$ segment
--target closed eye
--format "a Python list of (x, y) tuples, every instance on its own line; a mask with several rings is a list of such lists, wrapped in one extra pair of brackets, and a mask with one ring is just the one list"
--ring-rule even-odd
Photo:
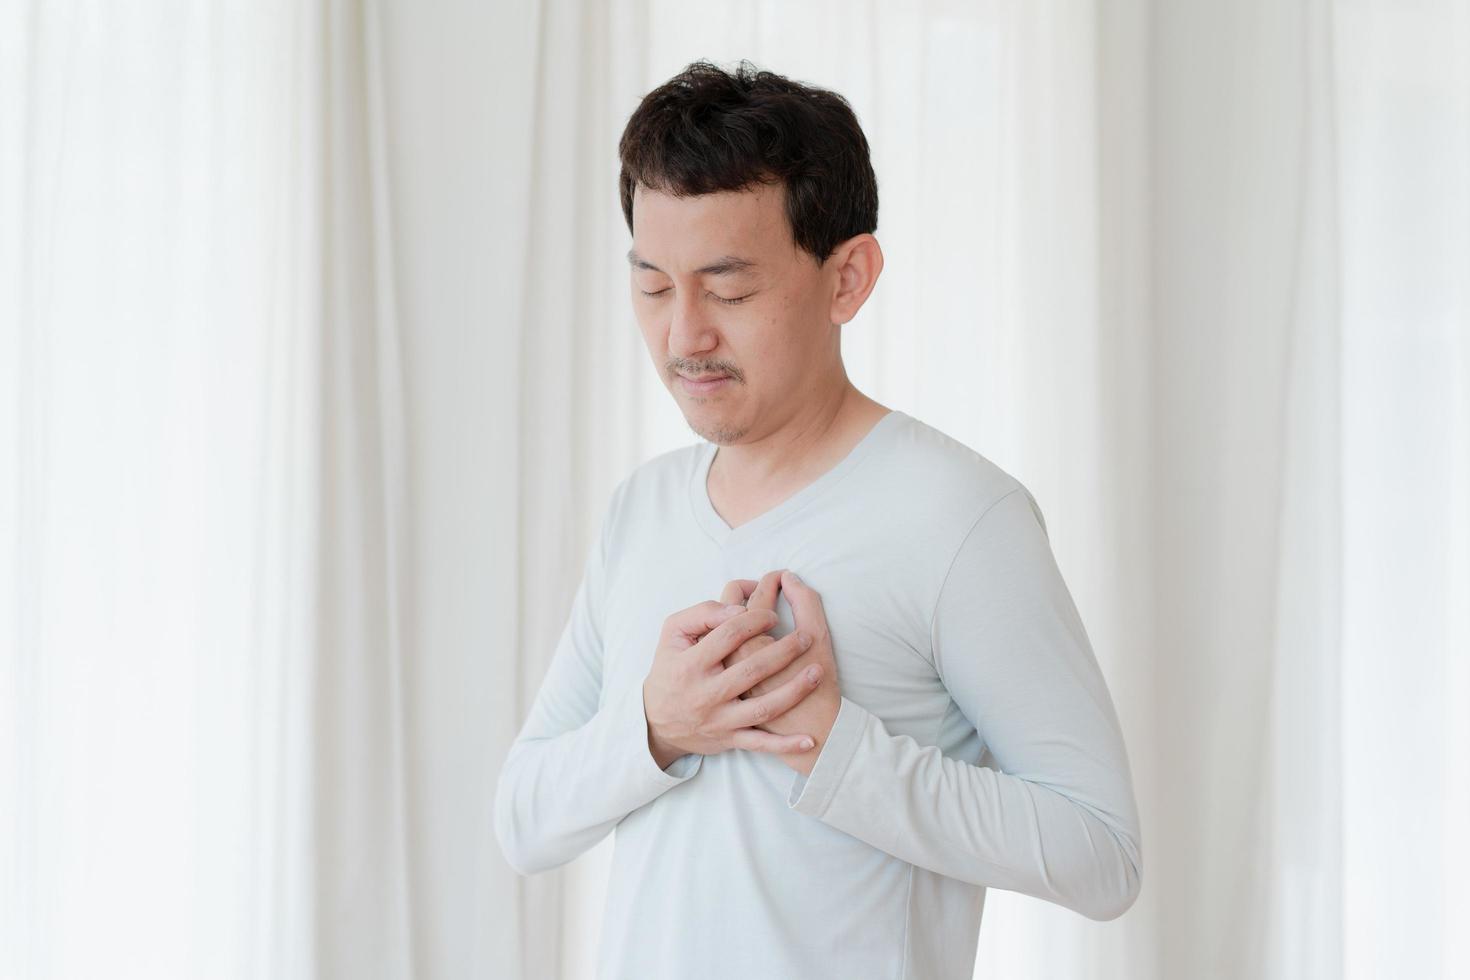
[[(747, 294), (743, 296), (731, 298), (725, 298), (713, 293), (709, 293), (710, 297), (726, 305), (737, 305), (743, 302), (755, 294)], [(671, 286), (664, 289), (655, 291), (638, 290), (645, 296), (654, 297), (662, 295), (670, 290)]]

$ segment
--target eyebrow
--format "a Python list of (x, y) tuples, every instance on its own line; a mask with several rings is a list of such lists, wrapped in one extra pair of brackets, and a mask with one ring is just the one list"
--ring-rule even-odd
[[(695, 271), (695, 275), (726, 275), (746, 271), (755, 267), (757, 263), (737, 256), (724, 255)], [(627, 255), (628, 260), (635, 268), (646, 269), (662, 273), (664, 271), (645, 260), (634, 251), (630, 249)]]

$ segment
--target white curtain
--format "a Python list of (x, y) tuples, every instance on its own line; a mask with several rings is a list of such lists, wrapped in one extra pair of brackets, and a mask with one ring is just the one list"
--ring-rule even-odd
[(1463, 0), (1001, 2), (388, 4), (353, 2), (128, 5), (7, 0), (0, 16), (0, 459), (0, 800), (0, 976), (592, 977), (611, 838), (560, 871), (522, 880), (502, 863), (488, 817), (497, 768), (542, 678), (609, 489), (639, 461), (694, 439), (658, 381), (628, 309), (615, 140), (639, 96), (696, 57), (755, 63), (847, 94), (874, 146), (887, 268), (843, 345), (856, 384), (975, 447), (1031, 486), (1120, 711), (1143, 812), (1144, 893), (1123, 919), (1097, 924), (1025, 896), (992, 891), (978, 948), (977, 977), (1300, 978), (1470, 975), (1470, 848), (1470, 181), (1470, 4)]
[(1157, 796), (1151, 814), (1160, 971), (1166, 976), (1453, 977), (1470, 974), (1467, 897), (1470, 755), (1465, 718), (1470, 697), (1470, 297), (1464, 284), (1470, 267), (1470, 8), (1464, 3), (1316, 2), (1160, 5), (1155, 20), (1153, 215), (1156, 597)]
[(0, 637), (0, 975), (8, 978), (409, 976), (412, 968), (403, 723), (404, 634), (401, 613), (404, 501), (402, 372), (394, 312), (377, 26), (357, 3), (6, 3), (0, 28), (0, 341), (3, 478), (0, 482)]

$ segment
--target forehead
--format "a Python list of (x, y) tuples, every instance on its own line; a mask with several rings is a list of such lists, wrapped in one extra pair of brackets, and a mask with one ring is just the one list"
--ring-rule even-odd
[(639, 185), (635, 188), (633, 212), (634, 248), (639, 254), (663, 268), (687, 268), (708, 260), (709, 256), (729, 254), (759, 256), (761, 261), (787, 262), (795, 251), (784, 210), (784, 190), (780, 184), (758, 184), (746, 189), (685, 197), (677, 197)]

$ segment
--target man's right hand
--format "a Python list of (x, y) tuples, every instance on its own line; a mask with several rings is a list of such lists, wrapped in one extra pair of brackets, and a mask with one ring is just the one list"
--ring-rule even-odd
[(774, 611), (724, 605), (711, 599), (674, 614), (664, 621), (659, 645), (643, 689), (650, 752), (661, 770), (685, 753), (715, 754), (734, 748), (788, 755), (805, 751), (804, 741), (811, 733), (775, 734), (755, 727), (787, 711), (819, 686), (820, 676), (813, 682), (804, 672), (771, 692), (741, 700), (740, 695), (802, 654), (811, 642), (800, 630), (766, 644), (756, 654), (727, 669), (722, 661), (748, 640), (771, 629), (778, 619)]

